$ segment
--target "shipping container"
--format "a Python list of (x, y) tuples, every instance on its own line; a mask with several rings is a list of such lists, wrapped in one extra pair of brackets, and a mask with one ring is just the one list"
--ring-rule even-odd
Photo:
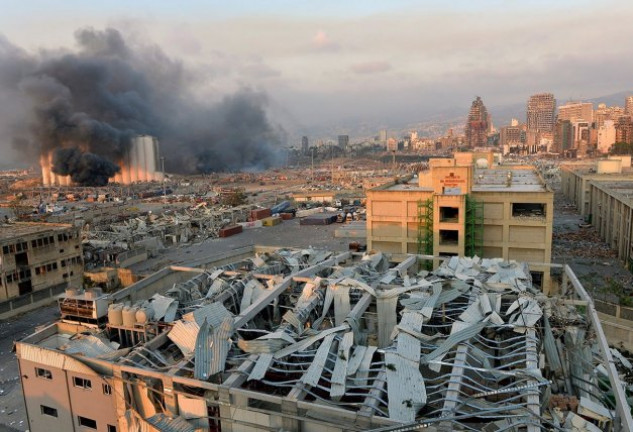
[(243, 229), (241, 225), (231, 225), (220, 229), (219, 233), (219, 237), (223, 238), (231, 236), (242, 232)]

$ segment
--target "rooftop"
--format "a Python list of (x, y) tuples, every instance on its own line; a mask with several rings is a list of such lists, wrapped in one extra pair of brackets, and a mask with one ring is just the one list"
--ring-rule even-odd
[[(198, 382), (210, 401), (219, 384), (237, 394), (244, 392), (250, 409), (273, 415), (283, 415), (277, 404), (300, 403), (296, 416), (320, 419), (322, 425), (359, 429), (354, 420), (359, 414), (369, 419), (371, 427), (424, 424), (431, 430), (511, 430), (514, 425), (534, 425), (538, 431), (550, 424), (588, 424), (587, 430), (608, 430), (615, 421), (615, 409), (622, 410), (603, 387), (614, 365), (584, 289), (563, 289), (565, 296), (547, 297), (532, 286), (527, 264), (500, 260), (452, 257), (433, 272), (426, 271), (418, 257), (411, 255), (396, 265), (380, 253), (361, 256), (310, 250), (278, 250), (205, 271), (135, 304), (146, 320), (130, 319), (130, 308), (111, 315), (106, 329), (88, 329), (64, 322), (48, 327), (18, 343), (18, 356), (32, 355), (28, 346), (35, 346), (80, 359), (88, 366), (101, 362), (124, 368), (130, 384), (157, 387), (157, 373), (192, 390)], [(133, 406), (143, 406), (143, 400), (136, 400), (127, 409), (131, 417), (143, 420)], [(127, 386), (126, 397), (137, 399), (144, 395)], [(575, 399), (578, 408), (570, 408), (569, 399)]]
[(525, 169), (520, 169), (514, 168), (506, 169), (502, 166), (494, 169), (477, 169), (474, 173), (475, 180), (472, 188), (473, 192), (544, 192), (549, 191), (537, 172), (533, 168)]
[(0, 223), (0, 241), (10, 239), (18, 238), (35, 234), (56, 231), (64, 231), (72, 227), (72, 224), (49, 223), (25, 222), (14, 222), (10, 223)]

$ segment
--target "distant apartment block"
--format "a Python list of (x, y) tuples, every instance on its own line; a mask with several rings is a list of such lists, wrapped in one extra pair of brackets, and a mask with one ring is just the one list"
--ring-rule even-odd
[(83, 270), (83, 261), (81, 240), (79, 229), (69, 224), (33, 223), (17, 222), (0, 224), (0, 246), (1, 250), (0, 261), (0, 301), (9, 299), (44, 290), (50, 287), (62, 284), (78, 285), (82, 284)]

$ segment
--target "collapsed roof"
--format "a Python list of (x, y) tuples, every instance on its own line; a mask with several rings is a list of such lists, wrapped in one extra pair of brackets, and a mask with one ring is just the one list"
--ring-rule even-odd
[[(559, 297), (547, 297), (532, 286), (527, 264), (491, 259), (450, 257), (434, 271), (424, 270), (426, 263), (413, 255), (394, 266), (380, 253), (358, 256), (309, 250), (280, 250), (207, 271), (133, 306), (111, 305), (110, 323), (104, 331), (70, 337), (56, 348), (69, 354), (189, 379), (188, 383), (208, 383), (310, 404), (302, 414), (347, 429), (364, 429), (331, 416), (320, 408), (329, 406), (370, 418), (369, 425), (387, 430), (425, 427), (437, 430), (578, 430), (608, 430), (614, 425), (615, 409), (604, 355), (597, 346), (595, 330), (571, 291)], [(148, 404), (139, 399), (139, 392), (128, 390), (128, 428), (135, 431), (139, 424), (173, 420), (185, 425), (188, 420), (166, 411), (163, 404)], [(145, 388), (154, 385), (140, 372), (134, 376)], [(263, 402), (256, 408), (267, 410)], [(200, 425), (190, 420), (192, 429)], [(130, 313), (137, 321), (129, 322)]]

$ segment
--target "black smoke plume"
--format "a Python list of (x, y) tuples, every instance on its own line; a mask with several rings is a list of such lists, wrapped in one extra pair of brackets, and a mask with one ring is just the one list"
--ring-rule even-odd
[(196, 87), (200, 78), (186, 70), (182, 63), (168, 57), (156, 46), (129, 45), (116, 29), (101, 30), (83, 29), (75, 33), (79, 49), (75, 52), (60, 51), (29, 54), (0, 37), (0, 95), (15, 107), (18, 113), (0, 122), (0, 131), (11, 136), (14, 146), (25, 155), (32, 157), (53, 152), (53, 173), (70, 175), (75, 182), (86, 185), (102, 185), (117, 171), (116, 163), (123, 159), (134, 136), (146, 134), (158, 137), (167, 172), (186, 173), (268, 168), (278, 162), (283, 131), (269, 122), (266, 110), (267, 100), (264, 94), (247, 89), (225, 96), (217, 103), (207, 102), (211, 98), (201, 96)]

